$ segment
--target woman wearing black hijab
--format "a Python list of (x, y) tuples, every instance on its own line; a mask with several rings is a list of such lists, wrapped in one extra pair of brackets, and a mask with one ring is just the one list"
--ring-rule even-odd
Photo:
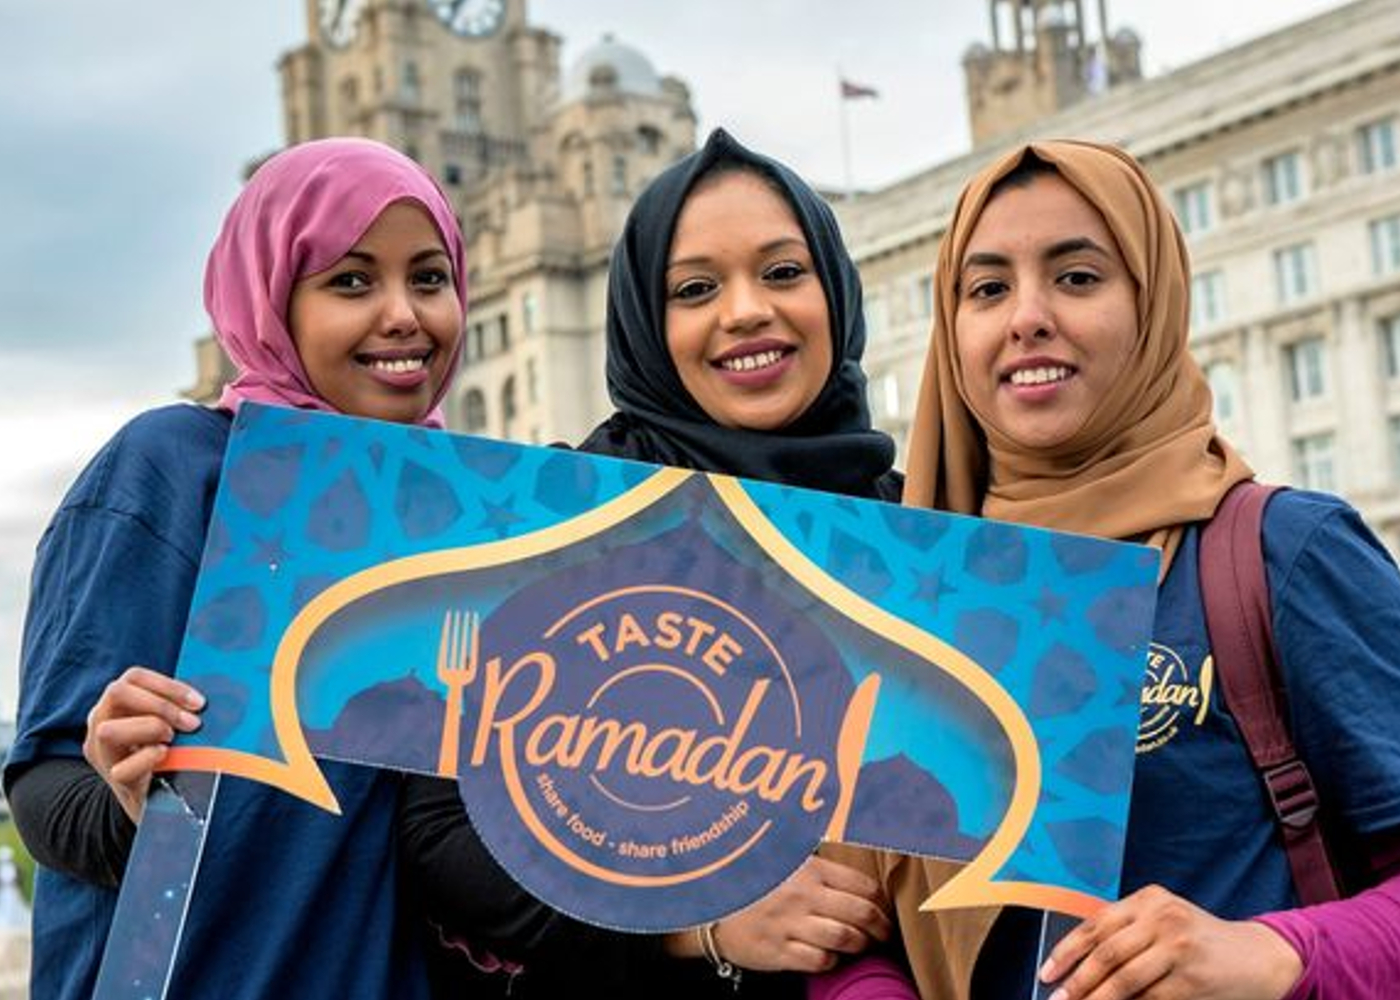
[[(866, 342), (859, 273), (845, 248), (833, 211), (804, 181), (782, 164), (746, 149), (721, 129), (714, 131), (703, 148), (662, 172), (636, 201), (611, 259), (607, 312), (607, 379), (610, 396), (618, 411), (584, 440), (582, 450), (853, 495), (897, 500), (902, 477), (892, 470), (894, 448), (888, 436), (871, 428), (865, 393), (866, 381), (860, 362)], [(784, 200), (799, 226), (827, 307), (832, 365), (816, 399), (788, 425), (770, 430), (724, 426), (701, 406), (683, 383), (667, 344), (668, 278), (677, 224), (689, 199), (701, 189), (738, 172), (758, 177)]]
[[(829, 207), (794, 173), (716, 130), (703, 148), (659, 174), (635, 203), (612, 257), (607, 310), (607, 380), (617, 412), (589, 435), (581, 450), (864, 497), (897, 500), (902, 477), (892, 470), (891, 439), (870, 427), (860, 360), (865, 338), (859, 277)], [(873, 879), (833, 861), (811, 857), (786, 883), (752, 906), (705, 929), (655, 937), (623, 934), (581, 924), (534, 900), (498, 866), (470, 827), (454, 781), (411, 776), (405, 790), (401, 849), (414, 893), (436, 931), (432, 951), (436, 995), (443, 997), (655, 996), (663, 988), (670, 1000), (694, 996), (732, 996), (736, 984), (747, 997), (802, 996), (802, 973), (820, 971), (890, 933)]]

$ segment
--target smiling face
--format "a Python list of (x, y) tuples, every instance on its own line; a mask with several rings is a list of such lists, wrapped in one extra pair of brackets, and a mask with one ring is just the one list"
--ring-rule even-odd
[(426, 212), (413, 201), (391, 203), (350, 250), (330, 268), (300, 278), (292, 288), (287, 323), (306, 374), (315, 391), (341, 413), (404, 423), (422, 421), (446, 378), (464, 320), (450, 261), (438, 231)]
[(986, 205), (968, 241), (960, 267), (954, 339), (966, 401), (979, 417), (1023, 448), (1050, 449), (1067, 443), (1080, 431), (1121, 376), (1138, 341), (1137, 286), (1104, 219), (1096, 209), (1058, 174), (1032, 174), (1028, 183), (1013, 182), (995, 194)]
[(688, 198), (678, 218), (666, 274), (666, 338), (670, 353), (684, 387), (712, 420), (723, 426), (762, 431), (781, 429), (796, 420), (819, 395), (832, 369), (833, 354), (828, 305), (805, 238), (793, 210), (775, 190), (751, 171), (727, 172), (701, 182)]

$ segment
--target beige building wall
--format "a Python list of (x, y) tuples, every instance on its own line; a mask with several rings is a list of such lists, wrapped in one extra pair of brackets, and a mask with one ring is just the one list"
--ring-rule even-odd
[(484, 37), (461, 36), (441, 24), (425, 0), (349, 0), (343, 32), (328, 32), (320, 14), (333, 5), (307, 0), (308, 43), (283, 55), (278, 65), (282, 77), (284, 132), (288, 144), (329, 135), (363, 135), (402, 148), (454, 188), (468, 187), (494, 165), (523, 158), (526, 138), (539, 117), (543, 93), (556, 84), (560, 40), (549, 32), (527, 25), (524, 0), (503, 0), (501, 24)]
[[(1353, 499), (1393, 547), (1400, 542), (1400, 0), (1360, 0), (1158, 78), (1139, 79), (1137, 35), (1110, 24), (1104, 0), (1088, 12), (1076, 0), (988, 0), (990, 38), (972, 43), (965, 60), (973, 119), (1001, 100), (1002, 135), (983, 122), (988, 138), (968, 153), (836, 206), (866, 284), (871, 413), (897, 439), (903, 463), (932, 315), (932, 269), (939, 239), (963, 181), (1011, 145), (1039, 136), (1083, 136), (1121, 143), (1144, 161), (1186, 222), (1197, 278), (1191, 341), (1216, 390), (1219, 423), (1266, 479), (1337, 490)], [(607, 413), (603, 335), (607, 256), (633, 198), (657, 172), (695, 146), (695, 116), (684, 83), (658, 75), (644, 54), (609, 38), (596, 43), (571, 68), (559, 66), (560, 39), (529, 23), (525, 0), (503, 0), (503, 23), (483, 37), (464, 37), (439, 24), (425, 0), (362, 0), (357, 32), (333, 45), (320, 30), (316, 0), (307, 0), (309, 42), (281, 60), (288, 141), (342, 132), (384, 138), (419, 157), (455, 196), (468, 241), (470, 298), (465, 366), (447, 410), (454, 428), (528, 441), (576, 440)], [(1047, 74), (1040, 64), (1053, 47), (1029, 37), (1040, 28), (1055, 36), (1074, 73)], [(1109, 75), (1092, 86), (1082, 76), (1086, 59), (1109, 53)], [(218, 382), (207, 345), (201, 391), (206, 399)], [(980, 83), (971, 63), (996, 55), (997, 74)], [(1013, 8), (1025, 19), (1019, 43), (1008, 18)], [(1035, 118), (1006, 110), (1011, 92)]]
[(604, 320), (608, 258), (634, 198), (658, 172), (694, 148), (696, 126), (687, 88), (678, 80), (660, 77), (642, 54), (608, 37), (589, 49), (549, 93), (525, 163), (504, 169), (462, 202), (472, 277), (466, 364), (457, 387), (451, 423), (461, 429), (536, 443), (576, 439), (611, 412), (604, 376)]

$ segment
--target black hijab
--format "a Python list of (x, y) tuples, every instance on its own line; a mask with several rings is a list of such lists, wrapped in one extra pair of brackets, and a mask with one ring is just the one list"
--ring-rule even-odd
[[(722, 130), (714, 131), (703, 147), (660, 173), (634, 204), (611, 260), (607, 304), (607, 379), (610, 397), (619, 411), (594, 430), (581, 446), (582, 450), (859, 496), (897, 498), (901, 477), (891, 470), (894, 452), (892, 439), (871, 427), (865, 396), (866, 379), (859, 363), (866, 343), (860, 280), (830, 208), (801, 178), (780, 163), (746, 149)], [(723, 427), (712, 420), (684, 388), (665, 341), (666, 274), (674, 230), (687, 196), (710, 170), (732, 165), (755, 171), (783, 192), (804, 233), (827, 301), (833, 345), (833, 369), (817, 398), (792, 424), (778, 430), (761, 432)]]

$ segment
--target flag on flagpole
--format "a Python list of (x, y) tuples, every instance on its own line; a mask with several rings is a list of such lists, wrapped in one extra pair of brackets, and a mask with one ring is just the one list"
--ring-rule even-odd
[(845, 176), (845, 185), (846, 197), (852, 197), (854, 192), (851, 165), (851, 150), (848, 101), (869, 98), (874, 99), (879, 97), (879, 92), (875, 87), (851, 81), (844, 74), (838, 65), (836, 72), (839, 83), (839, 116), (841, 131), (841, 147)]
[(842, 77), (840, 81), (840, 91), (842, 99), (879, 98), (879, 91), (874, 87), (853, 82)]

